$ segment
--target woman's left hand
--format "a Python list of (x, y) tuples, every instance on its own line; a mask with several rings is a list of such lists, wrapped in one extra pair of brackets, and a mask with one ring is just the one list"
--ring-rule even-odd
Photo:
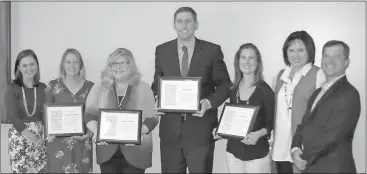
[(39, 138), (36, 140), (35, 147), (39, 149), (43, 148), (43, 146), (46, 140), (42, 138)]
[(241, 142), (247, 145), (255, 145), (260, 137), (259, 132), (257, 131), (253, 132), (252, 132), (247, 135)]
[[(146, 136), (142, 134), (141, 136), (141, 140), (140, 144), (144, 143), (143, 142), (144, 136)], [(135, 146), (135, 144), (129, 143), (127, 144), (124, 145), (126, 146)]]
[(144, 124), (142, 124), (141, 129), (141, 134), (142, 136), (149, 133), (149, 131), (148, 127)]
[(213, 135), (214, 142), (215, 141), (220, 140), (223, 138), (216, 133), (216, 132), (218, 128), (214, 128), (212, 133)]
[(83, 140), (91, 138), (93, 135), (94, 134), (90, 131), (88, 131), (85, 135), (79, 136), (72, 136), (73, 139), (79, 140)]
[(106, 142), (99, 142), (95, 144), (99, 145), (108, 145), (108, 143)]

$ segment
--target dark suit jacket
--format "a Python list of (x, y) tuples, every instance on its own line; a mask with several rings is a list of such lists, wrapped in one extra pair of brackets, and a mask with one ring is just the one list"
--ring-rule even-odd
[(321, 88), (315, 91), (308, 101), (308, 107), (301, 123), (297, 128), (296, 133), (293, 138), (292, 147), (297, 147), (301, 148), (302, 144), (304, 148), (301, 157), (309, 163), (319, 156), (320, 152), (326, 147), (334, 141), (338, 141), (337, 145), (326, 153), (326, 155), (319, 157), (315, 163), (307, 166), (303, 173), (355, 173), (356, 171), (355, 164), (352, 152), (352, 144), (354, 133), (360, 114), (361, 107), (360, 102), (360, 97), (358, 91), (348, 82), (346, 77), (344, 76), (333, 84), (325, 94), (324, 94), (316, 105), (313, 111), (310, 110), (316, 97), (321, 90)]
[[(217, 115), (217, 107), (221, 105), (227, 98), (227, 91), (231, 83), (225, 63), (223, 60), (223, 54), (219, 45), (196, 39), (194, 51), (191, 60), (187, 77), (201, 77), (201, 99), (207, 98), (210, 102), (213, 108), (206, 111), (203, 117), (197, 117), (190, 114), (187, 115), (187, 120), (183, 122), (181, 114), (175, 113), (167, 113), (161, 117), (159, 134), (161, 139), (163, 142), (176, 143), (182, 138), (190, 140), (183, 143), (192, 144), (205, 144), (213, 142), (212, 132), (213, 128), (217, 126), (218, 122)], [(158, 95), (158, 90), (159, 76), (181, 77), (180, 66), (177, 47), (177, 39), (170, 41), (162, 44), (156, 47), (155, 56), (155, 69), (154, 80), (151, 87), (155, 95)]]

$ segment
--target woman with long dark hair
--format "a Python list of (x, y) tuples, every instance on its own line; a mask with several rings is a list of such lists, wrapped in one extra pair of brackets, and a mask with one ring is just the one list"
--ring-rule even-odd
[(45, 99), (45, 91), (46, 85), (40, 82), (40, 72), (38, 60), (36, 54), (31, 49), (26, 49), (19, 53), (15, 62), (14, 74), (15, 78), (7, 87), (5, 94), (5, 106), (9, 118), (11, 118), (11, 123), (8, 135), (9, 141), (9, 153), (12, 173), (45, 173), (46, 165), (46, 150), (44, 142), (43, 125), (42, 118), (43, 112), (43, 106)]
[(269, 145), (268, 140), (273, 127), (274, 101), (274, 94), (271, 88), (263, 79), (263, 67), (261, 55), (257, 47), (251, 43), (247, 43), (240, 46), (235, 56), (234, 64), (235, 74), (233, 85), (230, 89), (229, 93), (230, 103), (233, 104), (241, 104), (245, 105), (258, 106), (259, 108), (258, 116), (256, 118), (251, 132), (245, 136), (243, 140), (228, 139), (227, 148), (227, 157), (228, 169), (230, 173), (270, 173)]

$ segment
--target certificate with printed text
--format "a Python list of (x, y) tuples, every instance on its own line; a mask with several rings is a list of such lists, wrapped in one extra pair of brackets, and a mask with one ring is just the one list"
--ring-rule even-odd
[(190, 113), (194, 113), (200, 110), (200, 96), (201, 82), (201, 78), (197, 77), (160, 77), (159, 82), (159, 98), (158, 102), (159, 110), (163, 112), (171, 112)]
[(98, 131), (97, 138), (97, 142), (117, 143), (120, 144), (124, 143), (135, 144), (141, 144), (141, 138), (142, 110), (123, 110), (105, 109), (101, 109), (100, 112)]
[(45, 131), (45, 135), (46, 137), (50, 135), (59, 136), (65, 136), (84, 135), (85, 132), (83, 120), (83, 106), (82, 104), (76, 105), (49, 105), (45, 104), (44, 106), (44, 110), (43, 115), (44, 113)]
[(258, 112), (258, 108), (257, 106), (253, 106), (238, 104), (232, 104), (226, 103), (224, 106), (219, 123), (219, 125), (217, 129), (217, 134), (220, 136), (224, 138), (243, 139), (246, 135), (252, 131), (252, 128), (257, 116)]

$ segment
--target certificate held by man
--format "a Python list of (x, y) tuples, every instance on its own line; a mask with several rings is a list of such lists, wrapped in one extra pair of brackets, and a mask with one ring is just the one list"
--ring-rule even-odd
[(242, 139), (249, 133), (252, 131), (252, 128), (257, 116), (259, 107), (239, 104), (232, 104), (226, 103), (224, 106), (217, 131), (217, 134), (223, 138)]
[(126, 143), (133, 144), (141, 144), (141, 138), (142, 110), (124, 110), (104, 109), (100, 109), (100, 113), (98, 130), (97, 135), (97, 142), (117, 143), (120, 144)]
[(44, 107), (45, 132), (45, 136), (53, 135), (57, 137), (58, 136), (65, 136), (84, 135), (84, 131), (85, 131), (84, 127), (83, 118), (83, 106), (82, 104), (70, 105), (49, 105), (45, 104)]
[(163, 77), (165, 76), (159, 78), (159, 110), (163, 112), (169, 112), (190, 113), (194, 113), (200, 110), (200, 106), (199, 99), (200, 101), (201, 77)]

